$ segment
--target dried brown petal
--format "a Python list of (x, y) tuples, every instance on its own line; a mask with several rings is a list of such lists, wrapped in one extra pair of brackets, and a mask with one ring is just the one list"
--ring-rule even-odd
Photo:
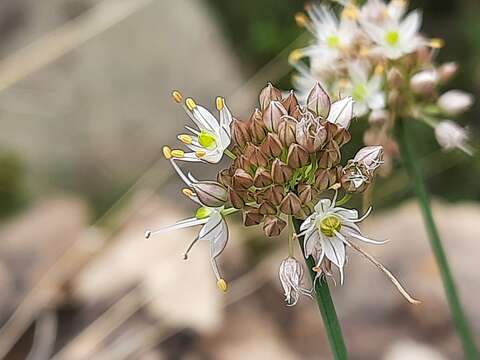
[(356, 164), (351, 162), (343, 169), (342, 174), (340, 181), (344, 190), (350, 193), (360, 193), (366, 190), (371, 181), (371, 174), (366, 167), (362, 164)]
[(231, 186), (232, 182), (232, 177), (230, 171), (230, 169), (224, 169), (219, 172), (217, 176), (217, 181), (225, 186)]
[(328, 95), (318, 82), (316, 83), (310, 92), (307, 97), (307, 108), (318, 116), (322, 118), (326, 118), (330, 111), (331, 102)]
[(319, 154), (319, 159), (318, 164), (320, 168), (329, 168), (334, 166), (339, 163), (341, 157), (340, 150), (336, 142), (334, 141), (330, 141), (326, 147)]
[(271, 173), (272, 178), (275, 183), (278, 184), (282, 185), (289, 181), (292, 177), (293, 173), (293, 170), (287, 165), (280, 160), (279, 159), (275, 159), (272, 164)]
[(282, 117), (287, 115), (286, 111), (282, 104), (278, 101), (272, 101), (265, 110), (263, 114), (263, 120), (266, 127), (269, 131), (276, 132), (281, 121), (282, 121)]
[(280, 90), (275, 87), (269, 82), (266, 87), (261, 90), (259, 97), (260, 107), (263, 112), (269, 105), (270, 105), (271, 101), (279, 101), (282, 99), (282, 95)]
[(287, 215), (293, 215), (298, 214), (301, 210), (301, 204), (300, 200), (296, 194), (292, 192), (289, 192), (282, 201), (279, 207), (280, 211)]
[(272, 204), (266, 201), (261, 204), (260, 205), (259, 209), (258, 209), (260, 214), (265, 215), (273, 215), (277, 214), (277, 208)]
[(267, 237), (272, 237), (279, 236), (280, 234), (286, 226), (286, 222), (276, 216), (270, 215), (265, 218), (263, 228), (264, 232)]
[(242, 169), (237, 169), (234, 174), (233, 177), (232, 182), (234, 190), (235, 189), (247, 189), (253, 185), (253, 179), (251, 175), (249, 173)]
[(288, 147), (293, 143), (296, 141), (295, 135), (296, 133), (296, 122), (290, 119), (285, 119), (279, 124), (278, 131), (278, 135), (279, 139), (283, 146)]
[(318, 169), (315, 175), (315, 184), (316, 188), (320, 191), (326, 190), (330, 185), (329, 178), (329, 169)]
[(262, 152), (259, 147), (255, 146), (256, 145), (251, 145), (247, 154), (247, 150), (244, 155), (248, 158), (250, 163), (258, 167), (266, 167), (268, 164), (268, 160), (267, 155)]
[(243, 169), (249, 169), (251, 164), (247, 156), (243, 155), (237, 155), (237, 157), (234, 161), (233, 164), (233, 168), (236, 169), (240, 168)]
[(255, 174), (254, 179), (254, 183), (253, 183), (255, 187), (260, 188), (266, 187), (272, 184), (273, 181), (271, 176), (269, 172), (260, 166), (256, 171)]
[(299, 168), (304, 166), (308, 164), (309, 158), (309, 154), (304, 148), (299, 145), (295, 143), (291, 144), (288, 151), (287, 160), (288, 165), (292, 168)]
[(277, 135), (273, 133), (269, 133), (265, 139), (260, 147), (261, 152), (266, 155), (272, 157), (276, 157), (280, 155), (282, 151), (282, 145)]
[(264, 216), (258, 212), (258, 209), (254, 209), (244, 212), (244, 225), (248, 227), (249, 226), (253, 226), (262, 223)]
[(255, 110), (251, 117), (251, 131), (252, 139), (256, 144), (260, 144), (266, 136), (268, 131), (263, 121), (263, 117), (261, 112), (259, 109), (255, 109)]
[(300, 121), (296, 126), (296, 135), (295, 135), (297, 143), (310, 153), (313, 153), (320, 149), (322, 145), (323, 145), (327, 138), (327, 130), (324, 125), (320, 123), (320, 118), (315, 118), (308, 112)]
[(251, 141), (251, 137), (249, 131), (249, 127), (247, 122), (241, 121), (235, 118), (233, 118), (231, 125), (231, 135), (232, 139), (237, 146), (243, 149), (247, 144), (247, 143)]

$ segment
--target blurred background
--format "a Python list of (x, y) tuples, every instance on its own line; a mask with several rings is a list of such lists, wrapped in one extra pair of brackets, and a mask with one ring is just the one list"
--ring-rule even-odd
[[(211, 0), (1, 0), (0, 11), (0, 358), (13, 359), (270, 359), (330, 359), (330, 353), (315, 303), (304, 297), (295, 308), (286, 308), (277, 278), (278, 264), (286, 255), (286, 239), (265, 239), (258, 229), (242, 228), (240, 218), (230, 221), (231, 240), (221, 259), (231, 288), (227, 295), (217, 292), (205, 245), (196, 247), (187, 263), (181, 256), (193, 233), (186, 230), (144, 242), (143, 230), (190, 216), (193, 209), (188, 201), (178, 201), (181, 185), (160, 153), (162, 144), (176, 145), (175, 136), (188, 121), (182, 109), (169, 98), (175, 88), (213, 109), (215, 96), (223, 95), (236, 116), (247, 117), (256, 104), (258, 91), (269, 81), (289, 89), (292, 70), (286, 61), (290, 51), (307, 43), (310, 37), (297, 27), (292, 17), (306, 5), (302, 1), (254, 0), (233, 1)], [(437, 272), (405, 172), (398, 165), (390, 178), (380, 180), (374, 190), (375, 215), (365, 223), (365, 233), (392, 240), (388, 245), (371, 249), (424, 304), (417, 307), (409, 306), (379, 271), (354, 254), (350, 256), (345, 285), (332, 290), (352, 359), (462, 359), (461, 346), (453, 330)], [(441, 152), (429, 129), (419, 124), (417, 145), (434, 203), (434, 210), (472, 326), (480, 341), (480, 280), (477, 274), (480, 230), (475, 224), (480, 218), (480, 157)], [(480, 3), (476, 0), (414, 0), (411, 7), (423, 7), (424, 32), (447, 40), (437, 60), (460, 62), (460, 71), (451, 85), (480, 95)], [(469, 126), (478, 149), (480, 101), (461, 121)], [(353, 140), (346, 148), (351, 155), (360, 144), (364, 123), (352, 125)], [(213, 177), (213, 168), (195, 167), (197, 177)]]

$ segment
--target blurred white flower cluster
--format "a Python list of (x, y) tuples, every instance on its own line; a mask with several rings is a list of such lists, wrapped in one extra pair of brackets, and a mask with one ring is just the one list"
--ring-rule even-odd
[(362, 5), (356, 5), (353, 1), (341, 0), (339, 14), (323, 4), (307, 7), (307, 14), (297, 14), (296, 22), (307, 29), (315, 36), (314, 42), (306, 48), (295, 50), (291, 53), (289, 60), (299, 73), (293, 79), (300, 98), (304, 99), (308, 91), (317, 80), (331, 93), (341, 96), (351, 96), (355, 102), (355, 116), (367, 118), (371, 126), (363, 138), (367, 145), (384, 145), (386, 163), (397, 152), (396, 143), (388, 136), (396, 118), (420, 120), (433, 127), (439, 144), (445, 149), (459, 148), (470, 154), (471, 150), (467, 144), (468, 133), (452, 121), (452, 117), (459, 115), (473, 104), (473, 96), (459, 90), (451, 90), (439, 95), (439, 90), (457, 71), (456, 63), (435, 64), (434, 58), (444, 42), (440, 39), (431, 39), (420, 34), (422, 15), (419, 9), (407, 13), (407, 2), (403, 0), (393, 0), (386, 4), (383, 0), (368, 0)]

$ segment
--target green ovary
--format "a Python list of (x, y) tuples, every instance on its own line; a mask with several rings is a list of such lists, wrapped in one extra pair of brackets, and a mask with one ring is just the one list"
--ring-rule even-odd
[(327, 37), (326, 42), (329, 48), (335, 48), (339, 46), (340, 44), (340, 38), (336, 35), (331, 35)]
[(202, 130), (198, 136), (198, 140), (199, 144), (205, 148), (210, 150), (215, 148), (216, 146), (216, 136), (204, 130)]
[(385, 38), (386, 42), (390, 45), (393, 46), (397, 44), (399, 40), (399, 35), (398, 31), (390, 31), (386, 33)]
[(319, 229), (322, 233), (328, 237), (333, 237), (335, 234), (335, 232), (339, 232), (341, 228), (341, 222), (339, 218), (337, 216), (333, 215), (329, 215), (321, 220), (319, 224)]
[(365, 85), (361, 84), (357, 84), (353, 89), (352, 93), (352, 97), (355, 101), (360, 102), (362, 102), (365, 98), (367, 94), (367, 90)]
[(199, 207), (196, 212), (195, 217), (200, 220), (200, 219), (204, 219), (209, 217), (212, 211), (212, 210), (206, 207)]

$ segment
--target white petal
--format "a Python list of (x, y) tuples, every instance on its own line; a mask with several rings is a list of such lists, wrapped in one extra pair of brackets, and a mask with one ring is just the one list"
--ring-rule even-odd
[(422, 14), (420, 10), (417, 10), (413, 11), (404, 19), (400, 25), (400, 37), (407, 39), (412, 37), (417, 33), (420, 28), (422, 19)]
[(346, 129), (350, 126), (350, 123), (353, 117), (353, 105), (354, 101), (351, 97), (347, 97), (343, 99), (332, 103), (331, 107), (330, 112), (327, 118), (328, 121)]
[(191, 227), (204, 224), (209, 220), (207, 219), (188, 218), (190, 219), (188, 219), (182, 220), (174, 224), (169, 225), (165, 226), (153, 231), (147, 231), (146, 234), (147, 239), (153, 235), (157, 235), (171, 231), (177, 230), (179, 229)]
[(217, 133), (219, 132), (219, 124), (216, 118), (205, 108), (199, 105), (196, 105), (192, 112), (194, 117), (197, 121), (197, 125), (201, 130), (205, 130)]
[(322, 248), (325, 253), (326, 257), (341, 269), (345, 263), (345, 245), (343, 241), (336, 237), (329, 237), (321, 236), (321, 242)]
[(221, 224), (223, 220), (223, 218), (219, 211), (213, 211), (209, 217), (207, 222), (206, 223), (202, 228), (199, 233), (199, 240), (210, 240), (214, 238), (222, 228)]
[(370, 109), (375, 110), (382, 109), (385, 107), (386, 101), (386, 97), (384, 92), (378, 91), (369, 96), (367, 100), (368, 106)]
[(322, 214), (326, 212), (330, 209), (331, 205), (331, 203), (330, 199), (321, 199), (315, 206), (315, 212), (318, 214)]
[(228, 241), (229, 235), (228, 228), (226, 222), (222, 219), (219, 230), (215, 237), (210, 241), (210, 254), (211, 258), (215, 258), (219, 256), (223, 251)]

